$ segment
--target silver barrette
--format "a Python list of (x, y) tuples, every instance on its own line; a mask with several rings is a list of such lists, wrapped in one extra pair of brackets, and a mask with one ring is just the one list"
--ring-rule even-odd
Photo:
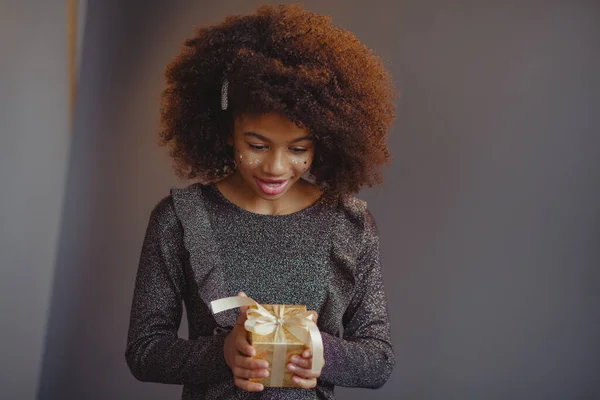
[(221, 91), (221, 109), (225, 111), (228, 107), (228, 89), (229, 83), (226, 77), (223, 81)]

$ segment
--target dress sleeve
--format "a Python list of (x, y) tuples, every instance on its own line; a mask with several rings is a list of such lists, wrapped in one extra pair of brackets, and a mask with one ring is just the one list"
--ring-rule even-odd
[(322, 332), (325, 364), (319, 379), (339, 386), (354, 387), (379, 388), (387, 381), (395, 365), (395, 357), (391, 340), (386, 297), (384, 291), (379, 253), (379, 242), (375, 220), (369, 211), (366, 211), (365, 230), (363, 242), (364, 246), (357, 265), (356, 286), (350, 303), (343, 317), (344, 332), (341, 338)]
[(186, 284), (183, 268), (187, 255), (183, 242), (183, 229), (175, 213), (172, 197), (168, 196), (157, 205), (151, 214), (142, 249), (135, 283), (127, 345), (125, 354), (127, 363), (132, 373), (138, 380), (174, 384), (187, 384), (212, 383), (232, 378), (232, 373), (224, 361), (223, 346), (227, 332), (218, 333), (212, 336), (204, 336), (194, 340), (188, 340), (177, 337), (182, 315), (182, 300), (185, 296)]

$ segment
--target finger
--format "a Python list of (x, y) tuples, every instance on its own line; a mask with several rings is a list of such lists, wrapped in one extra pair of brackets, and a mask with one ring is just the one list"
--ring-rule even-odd
[[(245, 294), (247, 293), (241, 292), (240, 292), (236, 295), (244, 297), (249, 297)], [(241, 306), (240, 309), (248, 309), (248, 306)]]
[(311, 352), (308, 348), (307, 350), (306, 350), (302, 353), (302, 357), (306, 358), (310, 358), (312, 357)]
[(295, 355), (290, 358), (291, 363), (301, 367), (309, 369), (312, 368), (312, 358), (308, 358), (308, 359), (300, 357), (296, 355)]
[(301, 378), (308, 379), (318, 378), (320, 375), (320, 371), (317, 373), (313, 373), (311, 369), (307, 368), (303, 368), (291, 363), (289, 363), (287, 367), (291, 371), (296, 375), (300, 376)]
[[(246, 311), (248, 311), (248, 306), (241, 306), (240, 309), (240, 314), (236, 323), (242, 325), (244, 325), (244, 321), (245, 323), (247, 318), (248, 319), (246, 316)], [(236, 295), (244, 297), (248, 297), (244, 292), (240, 292)]]
[(267, 369), (251, 369), (243, 368), (236, 365), (232, 370), (233, 375), (237, 377), (246, 379), (253, 378), (264, 378), (268, 377), (270, 373)]
[(234, 377), (234, 384), (238, 387), (249, 392), (259, 392), (261, 391), (265, 388), (262, 384), (254, 382), (250, 382), (249, 380), (240, 378)]
[(247, 339), (245, 335), (238, 335), (238, 336), (235, 343), (235, 347), (239, 353), (240, 353), (247, 356), (248, 357), (253, 357), (256, 353), (255, 349), (250, 344)]
[(237, 318), (236, 323), (238, 325), (242, 325), (240, 326), (244, 327), (245, 322), (247, 319), (247, 315), (245, 311), (240, 311), (240, 312)]
[(304, 379), (298, 376), (299, 375), (294, 375), (292, 379), (292, 380), (298, 387), (306, 389), (310, 389), (316, 387), (317, 382), (317, 378), (308, 379)]
[(234, 360), (234, 364), (235, 366), (247, 369), (266, 369), (270, 367), (268, 361), (255, 359), (245, 356), (239, 353)]

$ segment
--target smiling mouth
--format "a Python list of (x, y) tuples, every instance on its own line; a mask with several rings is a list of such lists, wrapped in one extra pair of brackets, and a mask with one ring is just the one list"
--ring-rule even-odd
[(289, 180), (266, 180), (255, 177), (256, 181), (257, 181), (258, 185), (264, 193), (269, 195), (280, 194), (287, 187)]

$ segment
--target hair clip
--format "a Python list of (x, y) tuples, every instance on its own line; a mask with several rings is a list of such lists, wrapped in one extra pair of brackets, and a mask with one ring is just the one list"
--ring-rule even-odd
[(229, 83), (226, 77), (223, 81), (221, 91), (221, 109), (223, 110), (227, 110), (228, 106), (228, 89)]

